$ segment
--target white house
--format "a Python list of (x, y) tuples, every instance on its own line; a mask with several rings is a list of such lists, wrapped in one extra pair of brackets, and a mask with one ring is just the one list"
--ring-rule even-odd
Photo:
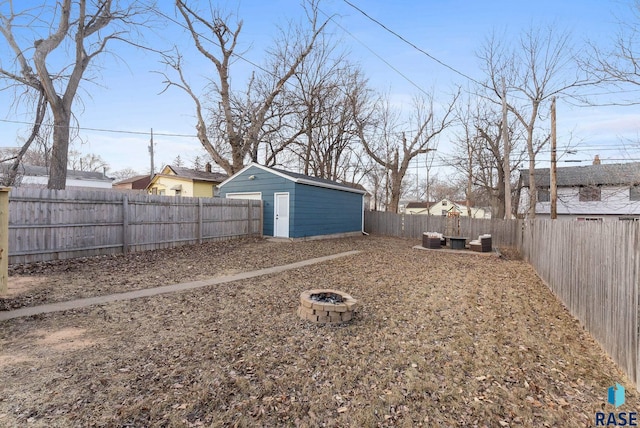
[[(619, 164), (597, 164), (585, 166), (565, 167), (557, 168), (557, 219), (606, 221), (613, 220), (640, 220), (640, 162)], [(536, 217), (543, 218), (550, 216), (550, 172), (548, 168), (534, 170), (537, 192)], [(518, 213), (524, 216), (528, 212), (529, 204), (529, 175), (528, 170), (520, 170), (521, 192)]]
[[(112, 185), (113, 179), (108, 177), (102, 172), (92, 172), (67, 170), (66, 189), (79, 187), (111, 189)], [(16, 183), (16, 187), (24, 186), (39, 187), (47, 187), (49, 176), (48, 168), (40, 166), (20, 165), (18, 171)], [(0, 176), (3, 176), (8, 171), (10, 164), (5, 163), (0, 165)]]
[[(404, 209), (405, 214), (431, 215), (440, 216), (445, 216), (452, 211), (458, 212), (463, 217), (468, 216), (468, 213), (465, 201), (453, 201), (446, 198), (436, 202), (411, 202), (407, 203)], [(472, 218), (491, 218), (491, 214), (490, 211), (483, 208), (471, 206), (470, 209)]]

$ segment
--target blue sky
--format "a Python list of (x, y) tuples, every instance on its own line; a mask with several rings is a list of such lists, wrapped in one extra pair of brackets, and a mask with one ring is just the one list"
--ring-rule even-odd
[[(629, 1), (581, 0), (548, 1), (458, 0), (397, 1), (353, 0), (354, 4), (438, 59), (474, 78), (483, 78), (475, 53), (492, 30), (515, 38), (523, 29), (538, 25), (553, 25), (570, 30), (577, 45), (588, 39), (606, 46), (618, 31), (618, 16), (629, 16)], [(153, 127), (155, 135), (156, 166), (171, 162), (178, 155), (188, 161), (202, 151), (196, 138), (163, 136), (158, 134), (194, 134), (193, 103), (185, 94), (175, 88), (163, 93), (162, 77), (153, 71), (163, 70), (157, 56), (120, 45), (114, 45), (110, 48), (117, 54), (100, 58), (102, 69), (96, 84), (85, 84), (81, 93), (83, 105), (76, 110), (85, 144), (77, 148), (84, 152), (98, 154), (108, 162), (112, 171), (130, 167), (142, 173), (149, 170), (148, 143), (150, 137), (127, 132), (148, 132)], [(437, 100), (447, 101), (455, 84), (466, 84), (465, 79), (443, 67), (386, 31), (341, 0), (326, 0), (320, 5), (321, 11), (336, 18), (329, 28), (351, 52), (350, 60), (360, 63), (373, 88), (390, 94), (399, 106), (408, 101), (419, 91), (377, 57), (382, 57), (422, 89), (435, 92)], [(573, 107), (560, 100), (558, 106), (559, 144), (570, 137), (585, 148), (576, 156), (588, 160), (601, 148), (600, 158), (620, 158), (618, 153), (603, 146), (619, 147), (622, 138), (637, 139), (640, 122), (640, 108)], [(257, 63), (262, 63), (264, 49), (276, 35), (276, 25), (286, 26), (288, 21), (301, 19), (302, 11), (299, 0), (261, 1), (257, 0), (229, 1), (218, 3), (237, 14), (245, 23), (240, 39), (247, 58)], [(188, 72), (196, 88), (203, 84), (201, 77), (213, 72), (208, 64), (194, 55), (190, 40), (178, 26), (168, 25), (147, 37), (147, 42), (157, 49), (165, 49), (175, 43), (183, 49), (191, 67)], [(16, 146), (16, 136), (26, 134), (28, 126), (0, 121), (0, 146)], [(11, 110), (12, 93), (3, 90), (0, 94), (0, 119), (21, 121), (30, 116)], [(236, 64), (238, 76), (246, 76), (250, 66), (240, 61)], [(440, 142), (437, 153), (446, 156), (448, 145), (446, 135)], [(175, 16), (170, 2), (160, 2), (168, 15)], [(91, 131), (90, 128), (123, 131), (119, 133)], [(243, 81), (240, 77), (233, 82), (241, 88)], [(0, 55), (6, 55), (6, 50), (0, 48)], [(627, 155), (640, 157), (637, 152)]]

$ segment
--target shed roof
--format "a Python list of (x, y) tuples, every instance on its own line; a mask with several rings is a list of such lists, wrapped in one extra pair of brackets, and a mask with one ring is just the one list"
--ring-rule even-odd
[(279, 176), (297, 183), (327, 188), (366, 195), (367, 191), (334, 181), (321, 178), (313, 177), (276, 168), (268, 167), (255, 163), (251, 163), (219, 185), (219, 187), (223, 187), (228, 182), (248, 169), (252, 167), (256, 167), (265, 171), (273, 173)]
[[(606, 164), (566, 167), (561, 167), (557, 168), (557, 185), (561, 187), (597, 185), (635, 185), (640, 184), (640, 162), (630, 162), (632, 163), (614, 164)], [(550, 168), (541, 168), (534, 171), (536, 183), (536, 187), (550, 187)], [(522, 179), (523, 187), (529, 187), (529, 177), (528, 170), (520, 170)]]

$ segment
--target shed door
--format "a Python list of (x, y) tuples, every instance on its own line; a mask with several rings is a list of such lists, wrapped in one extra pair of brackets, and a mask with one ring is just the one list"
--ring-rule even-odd
[(275, 193), (274, 196), (274, 237), (280, 237), (289, 238), (289, 193)]

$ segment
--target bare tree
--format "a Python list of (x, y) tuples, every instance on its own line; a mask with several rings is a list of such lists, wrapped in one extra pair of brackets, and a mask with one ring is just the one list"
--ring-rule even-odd
[(298, 72), (294, 76), (294, 83), (283, 98), (288, 106), (298, 106), (290, 118), (303, 133), (289, 149), (293, 152), (300, 168), (304, 174), (334, 180), (351, 180), (357, 166), (363, 167), (358, 151), (360, 147), (357, 136), (350, 100), (354, 97), (366, 95), (367, 83), (358, 67), (350, 63), (347, 58), (347, 53), (338, 49), (341, 44), (323, 34), (318, 37), (316, 46), (300, 65)]
[[(178, 81), (166, 76), (167, 87), (174, 86), (181, 88), (191, 97), (195, 105), (197, 135), (202, 145), (216, 163), (229, 174), (233, 174), (243, 167), (248, 157), (257, 162), (259, 144), (266, 140), (274, 141), (268, 136), (280, 128), (266, 125), (271, 120), (278, 122), (278, 115), (282, 113), (276, 101), (303, 61), (313, 49), (318, 36), (323, 30), (327, 22), (319, 23), (316, 0), (308, 1), (306, 10), (310, 26), (308, 31), (300, 29), (289, 29), (293, 34), (283, 35), (279, 43), (273, 50), (269, 65), (264, 75), (258, 77), (253, 73), (245, 92), (233, 92), (231, 85), (231, 66), (237, 54), (238, 41), (243, 25), (241, 20), (234, 26), (230, 25), (231, 18), (209, 4), (210, 17), (188, 5), (187, 0), (176, 0), (176, 5), (199, 52), (214, 65), (217, 75), (210, 83), (214, 91), (210, 95), (209, 117), (201, 97), (189, 84), (179, 51), (172, 57), (167, 56), (165, 63), (177, 73)], [(289, 144), (296, 139), (291, 135), (283, 145)], [(211, 35), (213, 42), (202, 34)], [(280, 147), (271, 151), (278, 152), (284, 148)]]
[(124, 180), (140, 175), (137, 171), (130, 167), (126, 167), (126, 168), (119, 170), (111, 172), (109, 174), (115, 181), (116, 182)]
[[(588, 72), (593, 74), (594, 78), (604, 83), (640, 85), (640, 0), (635, 0), (630, 7), (630, 12), (625, 19), (620, 21), (620, 28), (613, 41), (611, 49), (605, 49), (592, 43), (590, 56), (582, 62), (584, 69)], [(634, 99), (618, 102), (627, 105), (639, 103)]]
[[(505, 218), (505, 201), (507, 189), (507, 180), (513, 181), (512, 176), (506, 177), (503, 166), (505, 161), (505, 144), (502, 131), (502, 117), (496, 105), (472, 95), (466, 104), (458, 106), (456, 110), (459, 126), (454, 139), (454, 155), (443, 161), (458, 170), (464, 177), (466, 181), (466, 195), (468, 212), (472, 201), (479, 197), (490, 202), (492, 213), (495, 218)], [(522, 143), (521, 127), (518, 120), (514, 117), (507, 125), (509, 151), (512, 155), (509, 161), (509, 171), (516, 171), (523, 162), (524, 152)]]
[(109, 164), (98, 155), (92, 153), (84, 154), (78, 150), (73, 149), (69, 150), (68, 163), (68, 168), (75, 171), (96, 172), (103, 172), (109, 169)]
[[(384, 167), (389, 175), (390, 198), (387, 211), (397, 212), (403, 188), (403, 181), (408, 171), (410, 162), (419, 155), (427, 152), (432, 149), (439, 135), (451, 125), (454, 106), (459, 94), (458, 92), (449, 104), (444, 106), (443, 111), (439, 113), (435, 111), (432, 97), (415, 97), (414, 102), (414, 108), (408, 124), (402, 124), (397, 113), (392, 111), (387, 100), (371, 105), (371, 115), (360, 115), (356, 117), (357, 133), (367, 153), (375, 162)], [(373, 112), (378, 112), (378, 118), (374, 120)], [(354, 108), (358, 108), (358, 104), (354, 102)]]
[(482, 47), (478, 54), (488, 79), (486, 86), (492, 99), (499, 103), (503, 102), (503, 78), (506, 83), (507, 108), (517, 119), (525, 130), (529, 168), (530, 189), (535, 189), (529, 193), (529, 217), (535, 217), (536, 191), (534, 175), (536, 156), (543, 146), (548, 142), (549, 134), (538, 126), (539, 120), (547, 110), (542, 108), (552, 96), (568, 92), (582, 86), (591, 85), (593, 81), (579, 74), (577, 58), (568, 32), (559, 32), (552, 26), (544, 28), (532, 28), (522, 33), (517, 46), (511, 46), (503, 43), (493, 34)]
[[(9, 49), (14, 55), (12, 61), (3, 62), (0, 66), (0, 76), (18, 85), (22, 85), (44, 94), (53, 116), (53, 139), (48, 187), (52, 189), (65, 189), (71, 122), (73, 115), (73, 103), (86, 71), (93, 59), (106, 51), (107, 45), (116, 40), (125, 41), (136, 15), (143, 13), (138, 1), (131, 1), (127, 7), (113, 0), (59, 0), (52, 6), (45, 2), (40, 6), (27, 8), (17, 12), (12, 0), (5, 0), (0, 5), (0, 31)], [(47, 26), (30, 26), (29, 22), (40, 21), (48, 22)], [(32, 35), (25, 37), (23, 28), (33, 28)], [(21, 45), (18, 40), (28, 40), (32, 39), (31, 46)], [(37, 32), (41, 27), (49, 27), (50, 31), (44, 34)], [(55, 64), (60, 66), (57, 70), (51, 69)]]
[(40, 129), (46, 115), (47, 109), (47, 101), (43, 92), (39, 92), (39, 94), (34, 121), (30, 134), (25, 142), (15, 155), (1, 161), (6, 161), (11, 160), (12, 162), (6, 173), (0, 182), (5, 186), (14, 186), (17, 178), (19, 167), (23, 159), (28, 152), (33, 142), (37, 140), (40, 133)]

